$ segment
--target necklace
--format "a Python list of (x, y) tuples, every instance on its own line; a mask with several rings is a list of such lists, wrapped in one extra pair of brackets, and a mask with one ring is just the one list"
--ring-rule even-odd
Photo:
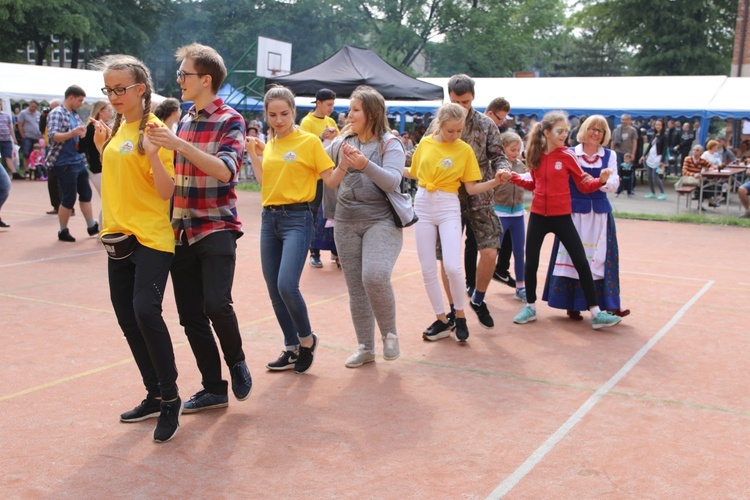
[(586, 154), (584, 152), (584, 154), (581, 158), (588, 164), (592, 165), (596, 163), (599, 159), (599, 158), (598, 154), (593, 156), (593, 160), (589, 160)]

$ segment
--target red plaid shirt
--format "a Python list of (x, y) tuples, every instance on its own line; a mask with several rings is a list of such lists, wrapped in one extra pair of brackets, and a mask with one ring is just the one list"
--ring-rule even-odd
[(228, 230), (242, 232), (242, 225), (237, 216), (235, 187), (243, 149), (245, 125), (243, 117), (219, 98), (198, 112), (194, 105), (179, 124), (178, 136), (187, 141), (202, 151), (220, 158), (233, 174), (230, 181), (225, 183), (203, 172), (178, 152), (175, 157), (175, 190), (172, 223), (178, 245), (183, 229), (190, 245), (216, 231)]

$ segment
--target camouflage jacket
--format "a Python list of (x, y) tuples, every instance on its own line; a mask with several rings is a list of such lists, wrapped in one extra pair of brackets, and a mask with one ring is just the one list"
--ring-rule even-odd
[[(490, 118), (472, 108), (467, 117), (461, 139), (471, 146), (477, 158), (482, 176), (482, 182), (491, 180), (496, 172), (507, 159), (503, 151), (498, 128)], [(462, 212), (468, 210), (474, 211), (492, 209), (494, 203), (492, 190), (476, 195), (468, 195), (463, 185), (459, 188), (459, 197), (461, 201)]]

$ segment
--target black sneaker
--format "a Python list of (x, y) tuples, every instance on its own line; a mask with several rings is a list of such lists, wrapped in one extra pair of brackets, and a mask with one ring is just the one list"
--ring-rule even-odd
[(87, 228), (87, 231), (90, 236), (93, 236), (98, 234), (100, 230), (99, 227), (98, 222), (95, 222), (93, 226)]
[(469, 332), (466, 321), (466, 318), (456, 318), (455, 338), (456, 342), (466, 342), (469, 337)]
[(242, 401), (248, 398), (252, 389), (252, 379), (245, 360), (243, 360), (232, 367), (230, 371), (232, 386), (232, 390), (237, 400)]
[(423, 340), (432, 341), (436, 341), (449, 336), (451, 330), (455, 327), (455, 323), (452, 323), (450, 320), (446, 323), (438, 319), (433, 323), (423, 332), (422, 336)]
[[(474, 304), (473, 301), (469, 301), (472, 308), (477, 314), (481, 326), (487, 329), (490, 329), (494, 327), (494, 321), (489, 312), (485, 300), (479, 305)], [(458, 321), (459, 317), (455, 319)]]
[(455, 320), (456, 318), (455, 312), (451, 312), (446, 315), (450, 326), (451, 331), (455, 330), (456, 326)]
[(75, 238), (70, 235), (68, 227), (58, 232), (58, 238), (60, 241), (71, 242), (76, 242)]
[(496, 270), (494, 271), (492, 279), (499, 282), (506, 284), (510, 287), (515, 288), (516, 286), (516, 282), (510, 275), (507, 271), (503, 272)]
[(228, 407), (228, 396), (225, 394), (216, 394), (210, 393), (205, 390), (201, 390), (190, 398), (183, 406), (183, 412), (188, 414), (208, 410)]
[(294, 351), (283, 350), (277, 360), (267, 363), (266, 367), (270, 370), (277, 371), (289, 370), (294, 368), (298, 355)]
[(303, 346), (300, 346), (297, 360), (294, 366), (295, 373), (300, 374), (305, 373), (312, 365), (314, 358), (314, 354), (318, 344), (318, 338), (313, 332), (313, 342), (312, 346), (308, 348)]
[(309, 259), (310, 266), (314, 268), (322, 268), (323, 266), (322, 262), (319, 256), (313, 255), (311, 255)]
[(176, 434), (179, 428), (179, 417), (182, 412), (183, 408), (181, 399), (179, 397), (175, 400), (170, 402), (161, 401), (161, 410), (153, 436), (154, 441), (161, 443), (171, 440)]
[(151, 398), (147, 396), (140, 404), (131, 410), (125, 412), (120, 415), (120, 421), (126, 423), (130, 423), (139, 422), (151, 418), (159, 417), (160, 411), (160, 399)]

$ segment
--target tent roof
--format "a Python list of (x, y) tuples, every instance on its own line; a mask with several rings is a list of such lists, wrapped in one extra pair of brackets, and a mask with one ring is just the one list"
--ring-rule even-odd
[[(623, 113), (644, 117), (666, 115), (704, 116), (709, 109), (709, 103), (728, 80), (725, 76), (646, 76), (642, 77), (572, 77), (550, 78), (476, 78), (474, 107), (483, 111), (494, 97), (503, 96), (510, 101), (513, 114), (540, 115), (552, 110), (562, 109), (574, 115), (599, 113), (618, 116)], [(447, 90), (448, 78), (425, 78), (421, 80), (443, 86)], [(750, 106), (744, 105), (749, 111)]]
[(711, 116), (715, 116), (724, 119), (731, 117), (734, 118), (750, 118), (750, 85), (750, 78), (744, 77), (739, 78), (727, 78), (721, 88), (711, 100), (707, 107)]
[(314, 96), (320, 88), (330, 88), (340, 97), (349, 97), (354, 89), (360, 85), (368, 85), (376, 89), (388, 100), (443, 100), (443, 90), (438, 86), (409, 77), (392, 67), (372, 51), (349, 46), (345, 46), (328, 59), (309, 69), (286, 76), (266, 80), (267, 87), (276, 83), (289, 87), (298, 96)]
[[(63, 98), (66, 88), (72, 85), (77, 85), (83, 88), (86, 93), (85, 102), (92, 103), (106, 99), (100, 90), (104, 85), (103, 72), (87, 70), (23, 64), (0, 63), (0, 99), (5, 100), (28, 101), (32, 99), (39, 101), (47, 101), (57, 98)], [(154, 93), (151, 101), (158, 103), (165, 98)], [(9, 111), (10, 102), (5, 102), (5, 109)]]

